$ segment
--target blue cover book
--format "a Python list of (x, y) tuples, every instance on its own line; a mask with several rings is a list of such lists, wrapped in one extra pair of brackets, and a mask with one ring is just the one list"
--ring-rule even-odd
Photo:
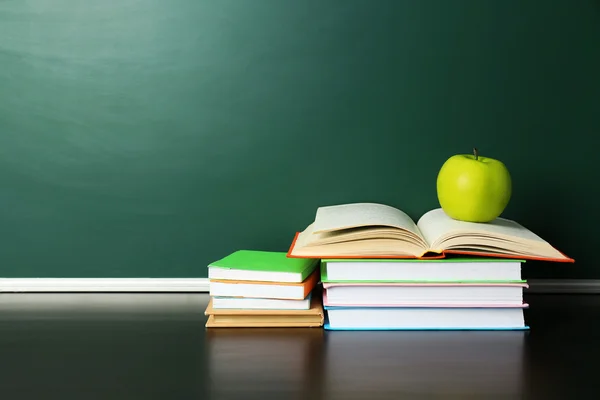
[(416, 328), (418, 327), (410, 328), (370, 328), (366, 327), (344, 328), (333, 328), (328, 322), (324, 324), (324, 330), (337, 331), (462, 331), (466, 330), (473, 331), (519, 331), (530, 330), (529, 326), (509, 328)]
[(492, 331), (507, 330), (529, 330), (529, 326), (525, 325), (523, 309), (515, 308), (442, 308), (435, 307), (425, 308), (397, 307), (399, 308), (379, 307), (366, 308), (362, 307), (336, 307), (326, 306), (326, 319), (324, 325), (325, 330), (488, 330)]

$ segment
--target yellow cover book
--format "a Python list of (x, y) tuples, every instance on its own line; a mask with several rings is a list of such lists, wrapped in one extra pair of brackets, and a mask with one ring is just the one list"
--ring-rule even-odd
[(208, 318), (206, 325), (207, 328), (218, 327), (319, 327), (323, 326), (324, 320), (324, 314), (321, 296), (317, 295), (313, 295), (311, 301), (311, 307), (307, 310), (255, 310), (233, 309), (213, 309), (211, 299), (205, 311)]

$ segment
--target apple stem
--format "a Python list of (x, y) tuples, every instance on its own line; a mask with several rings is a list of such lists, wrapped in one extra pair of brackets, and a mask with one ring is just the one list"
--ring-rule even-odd
[(474, 154), (475, 160), (478, 160), (478, 152), (477, 148), (473, 148), (473, 152)]

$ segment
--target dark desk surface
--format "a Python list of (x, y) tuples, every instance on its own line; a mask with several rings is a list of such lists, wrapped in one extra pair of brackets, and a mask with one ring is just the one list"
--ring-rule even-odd
[(592, 370), (600, 357), (600, 296), (532, 295), (526, 297), (531, 306), (526, 315), (531, 332), (325, 332), (319, 329), (205, 330), (203, 311), (208, 299), (206, 294), (95, 294), (0, 294), (0, 391), (3, 399), (147, 399), (301, 399), (398, 399), (402, 398), (499, 399), (528, 398), (537, 399), (600, 398), (600, 372)]

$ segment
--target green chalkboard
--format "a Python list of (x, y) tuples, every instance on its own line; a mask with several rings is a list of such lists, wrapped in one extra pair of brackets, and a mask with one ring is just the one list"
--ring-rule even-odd
[(358, 201), (375, 201), (397, 206), (415, 218), (436, 206), (435, 175), (447, 157), (479, 147), (480, 154), (504, 160), (513, 175), (515, 194), (504, 216), (520, 221), (577, 260), (574, 265), (527, 263), (526, 277), (600, 278), (600, 271), (593, 257), (600, 223), (596, 203), (600, 191), (600, 169), (596, 166), (600, 120), (600, 5), (599, 1), (566, 1), (238, 0), (58, 0), (0, 1), (0, 277), (204, 277), (207, 263), (238, 249), (287, 250), (294, 233), (311, 222), (317, 206)]

